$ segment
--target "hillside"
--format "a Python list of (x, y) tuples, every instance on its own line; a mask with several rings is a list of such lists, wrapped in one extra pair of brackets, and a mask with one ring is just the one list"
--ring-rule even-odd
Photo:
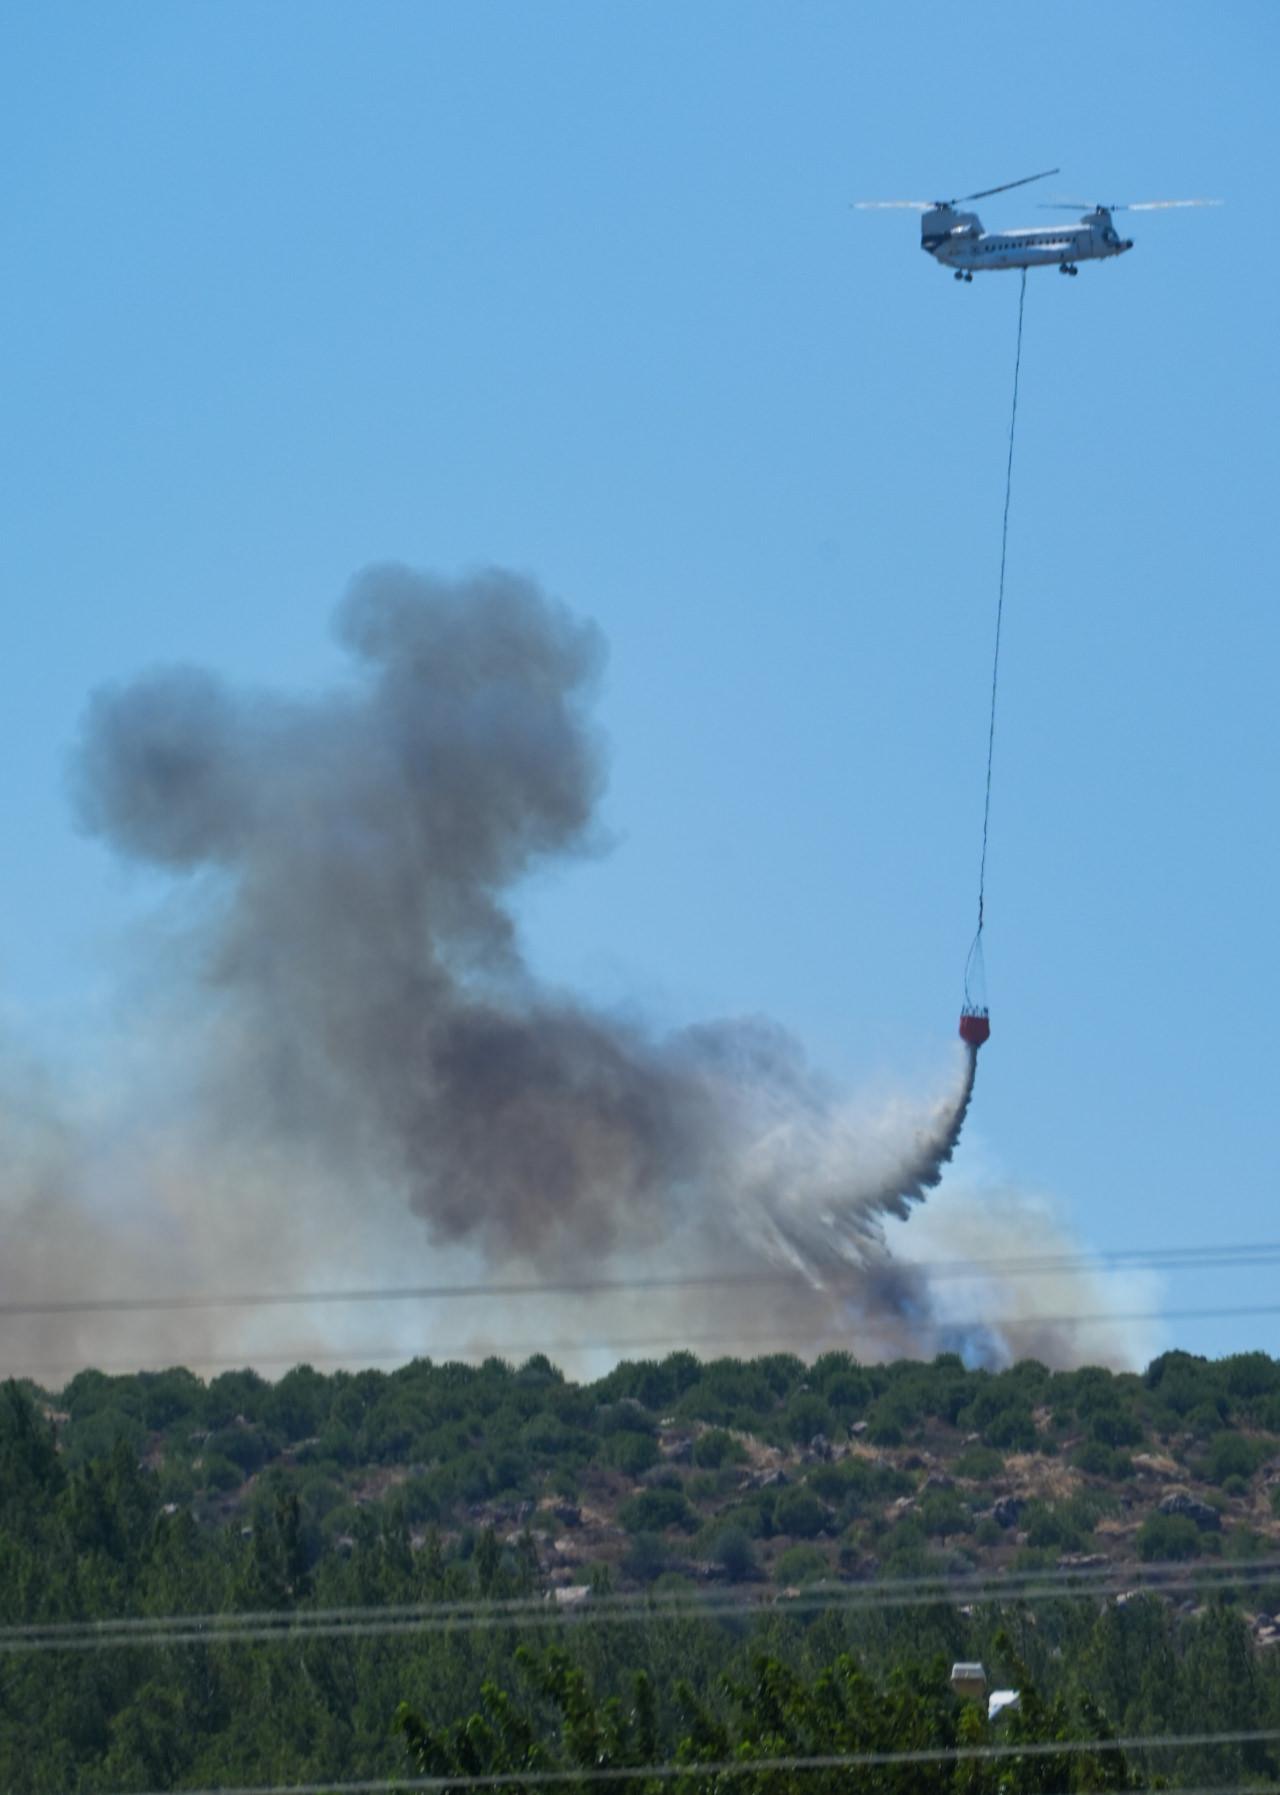
[[(665, 1752), (714, 1758), (742, 1744), (767, 1755), (780, 1729), (806, 1751), (993, 1736), (947, 1687), (949, 1662), (976, 1657), (1034, 1697), (998, 1737), (1044, 1739), (1225, 1733), (1227, 1741), (1141, 1755), (1132, 1777), (1171, 1776), (1186, 1787), (1275, 1781), (1280, 1720), (1280, 1365), (1258, 1353), (1214, 1363), (1170, 1353), (1139, 1377), (1023, 1365), (999, 1374), (967, 1371), (956, 1359), (863, 1368), (842, 1355), (702, 1363), (682, 1353), (575, 1386), (543, 1359), (325, 1375), (300, 1367), (273, 1384), (245, 1371), (204, 1382), (182, 1370), (126, 1377), (84, 1372), (59, 1392), (0, 1387), (0, 1788), (106, 1791), (255, 1786), (507, 1766), (504, 1728), (517, 1725), (546, 1761), (595, 1762), (597, 1735), (617, 1761), (644, 1764)], [(1051, 1789), (1129, 1786), (1119, 1760), (1035, 1763)], [(945, 1769), (910, 1784), (930, 1795), (999, 1795), (995, 1765), (989, 1777)], [(1179, 1581), (1152, 1593), (1141, 1586), (1172, 1559)], [(161, 1631), (178, 1615), (230, 1619)], [(828, 1726), (835, 1689), (847, 1720)]]
[(466, 1558), (485, 1529), (521, 1549), (535, 1583), (550, 1588), (607, 1578), (621, 1589), (675, 1577), (795, 1585), (814, 1578), (857, 1579), (924, 1569), (1006, 1569), (1165, 1559), (1280, 1557), (1280, 1364), (1257, 1352), (1214, 1363), (1171, 1352), (1138, 1377), (1092, 1368), (1056, 1375), (1031, 1362), (998, 1374), (966, 1370), (956, 1358), (869, 1368), (832, 1353), (807, 1366), (793, 1356), (702, 1363), (682, 1352), (660, 1362), (625, 1364), (591, 1386), (570, 1384), (542, 1357), (520, 1366), (413, 1363), (397, 1371), (321, 1374), (302, 1366), (272, 1384), (245, 1370), (203, 1382), (181, 1370), (116, 1378), (85, 1371), (59, 1392), (32, 1392), (56, 1429), (60, 1461), (72, 1469), (122, 1443), (141, 1466), (161, 1513), (190, 1512), (206, 1532), (230, 1528), (243, 1537), (287, 1495), (296, 1497), (307, 1562), (350, 1554), (372, 1524), (403, 1530), (410, 1547)]

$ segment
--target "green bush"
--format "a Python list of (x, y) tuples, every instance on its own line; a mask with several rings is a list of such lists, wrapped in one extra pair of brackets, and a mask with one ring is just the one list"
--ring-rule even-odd
[(782, 1552), (773, 1567), (774, 1580), (780, 1585), (795, 1586), (825, 1578), (830, 1574), (830, 1567), (826, 1558), (818, 1548), (807, 1544), (797, 1544)]
[(722, 1526), (715, 1535), (711, 1545), (710, 1557), (735, 1581), (746, 1581), (759, 1576), (759, 1566), (751, 1539), (741, 1526)]
[(221, 1493), (226, 1493), (239, 1488), (244, 1481), (244, 1474), (240, 1467), (224, 1456), (206, 1452), (196, 1470), (205, 1489)]
[(1089, 1475), (1104, 1477), (1110, 1476), (1113, 1454), (1111, 1449), (1094, 1438), (1083, 1443), (1073, 1455), (1073, 1462), (1079, 1469)]
[(1093, 1415), (1088, 1427), (1092, 1439), (1113, 1448), (1140, 1444), (1144, 1437), (1143, 1428), (1132, 1415), (1116, 1411), (1103, 1411)]
[(958, 1477), (980, 1482), (989, 1482), (1000, 1476), (1004, 1467), (1004, 1457), (993, 1448), (979, 1444), (974, 1444), (967, 1447), (958, 1457), (953, 1466), (954, 1474)]
[(1034, 1421), (1030, 1410), (1011, 1406), (997, 1413), (982, 1431), (983, 1442), (989, 1447), (1017, 1451), (1032, 1451), (1038, 1443)]
[(1061, 1552), (1078, 1550), (1081, 1544), (1080, 1534), (1061, 1510), (1039, 1502), (1029, 1504), (1022, 1518), (1022, 1526), (1027, 1534), (1027, 1543), (1031, 1548)]
[(228, 1459), (239, 1468), (246, 1477), (261, 1468), (269, 1455), (267, 1444), (256, 1428), (232, 1426), (216, 1430), (207, 1441), (206, 1454)]
[(703, 1434), (694, 1442), (693, 1455), (695, 1464), (704, 1469), (718, 1469), (727, 1464), (744, 1462), (747, 1456), (745, 1446), (730, 1433), (722, 1429), (713, 1428)]
[(629, 1477), (635, 1478), (655, 1465), (660, 1457), (658, 1442), (650, 1433), (619, 1431), (608, 1436), (604, 1442), (602, 1456), (606, 1462)]
[(1237, 1432), (1219, 1430), (1211, 1439), (1204, 1459), (1203, 1474), (1209, 1481), (1221, 1484), (1229, 1477), (1249, 1478), (1271, 1451), (1271, 1443), (1252, 1440)]
[(788, 1438), (797, 1445), (805, 1446), (817, 1435), (830, 1436), (835, 1430), (834, 1417), (826, 1402), (820, 1397), (811, 1393), (802, 1393), (792, 1399), (785, 1414), (785, 1431)]
[(927, 1536), (944, 1538), (972, 1530), (973, 1518), (969, 1505), (954, 1491), (933, 1490), (927, 1493), (920, 1504), (919, 1515), (921, 1524)]
[(802, 1486), (784, 1490), (775, 1503), (773, 1514), (773, 1526), (776, 1533), (801, 1538), (813, 1538), (824, 1529), (828, 1518), (826, 1507), (810, 1489)]
[(697, 1518), (682, 1490), (659, 1487), (641, 1491), (623, 1503), (619, 1511), (619, 1522), (631, 1534), (658, 1533), (674, 1526), (690, 1532), (697, 1527)]
[(1203, 1549), (1202, 1536), (1194, 1521), (1184, 1515), (1168, 1515), (1153, 1513), (1147, 1517), (1138, 1531), (1136, 1543), (1140, 1555), (1145, 1561), (1162, 1560), (1187, 1560), (1199, 1556)]
[(642, 1531), (637, 1533), (629, 1543), (621, 1562), (621, 1568), (626, 1576), (639, 1583), (651, 1583), (661, 1576), (668, 1564), (668, 1552), (664, 1541), (656, 1534)]

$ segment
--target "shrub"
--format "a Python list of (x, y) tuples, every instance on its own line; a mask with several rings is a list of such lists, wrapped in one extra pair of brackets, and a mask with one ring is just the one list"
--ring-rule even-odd
[(250, 1475), (264, 1464), (268, 1456), (268, 1448), (260, 1433), (254, 1428), (230, 1426), (216, 1431), (207, 1442), (207, 1454), (227, 1459), (237, 1466), (244, 1476)]
[(1270, 1394), (1280, 1388), (1280, 1365), (1265, 1352), (1255, 1351), (1231, 1356), (1221, 1362), (1219, 1369), (1225, 1378), (1226, 1386), (1232, 1396), (1248, 1399)]
[(604, 1443), (603, 1456), (605, 1461), (629, 1477), (637, 1477), (657, 1463), (660, 1456), (658, 1444), (651, 1434), (627, 1431), (620, 1431), (610, 1435)]
[(822, 1531), (827, 1521), (827, 1509), (810, 1488), (802, 1487), (785, 1490), (779, 1497), (774, 1507), (773, 1524), (775, 1532), (799, 1538), (812, 1538)]
[(1090, 1434), (1092, 1439), (1112, 1448), (1139, 1444), (1145, 1438), (1141, 1426), (1133, 1416), (1117, 1411), (1102, 1411), (1094, 1415), (1090, 1422)]
[(989, 1447), (1020, 1451), (1031, 1451), (1038, 1442), (1033, 1418), (1029, 1410), (1018, 1407), (1009, 1407), (996, 1414), (982, 1431), (983, 1442)]
[(1269, 1451), (1269, 1445), (1256, 1442), (1237, 1432), (1221, 1431), (1214, 1434), (1210, 1442), (1204, 1463), (1204, 1475), (1210, 1481), (1221, 1484), (1229, 1477), (1249, 1478)]
[(829, 1573), (830, 1568), (827, 1560), (819, 1548), (806, 1544), (797, 1544), (781, 1553), (773, 1568), (774, 1579), (779, 1584), (793, 1586), (825, 1578)]
[(1183, 1515), (1165, 1515), (1154, 1512), (1145, 1519), (1137, 1534), (1137, 1549), (1144, 1561), (1161, 1560), (1186, 1560), (1199, 1556), (1202, 1550), (1202, 1540), (1200, 1531), (1193, 1520)]
[(922, 1527), (927, 1535), (944, 1538), (956, 1534), (971, 1531), (974, 1519), (967, 1503), (953, 1491), (934, 1490), (928, 1493), (922, 1501), (919, 1512)]
[(953, 1468), (956, 1476), (980, 1482), (988, 1482), (998, 1477), (1003, 1471), (1004, 1461), (1002, 1455), (991, 1447), (975, 1444), (966, 1448), (956, 1460)]
[(634, 1433), (656, 1433), (655, 1419), (644, 1404), (632, 1397), (624, 1397), (615, 1403), (602, 1405), (596, 1409), (595, 1420), (597, 1431), (604, 1435), (622, 1431)]
[(650, 1583), (660, 1576), (667, 1566), (668, 1556), (665, 1544), (657, 1534), (642, 1531), (636, 1534), (629, 1544), (621, 1562), (621, 1567), (625, 1575), (640, 1583)]
[(834, 1430), (834, 1421), (830, 1408), (822, 1398), (811, 1393), (803, 1393), (793, 1398), (787, 1409), (785, 1417), (785, 1429), (790, 1440), (799, 1445), (805, 1445), (817, 1435), (830, 1435)]
[(1074, 1455), (1074, 1463), (1082, 1471), (1089, 1475), (1104, 1477), (1110, 1476), (1113, 1453), (1108, 1447), (1095, 1439), (1084, 1442)]
[(244, 1480), (244, 1475), (240, 1467), (224, 1456), (206, 1452), (198, 1472), (205, 1487), (209, 1490), (225, 1493), (239, 1488)]
[(714, 1538), (711, 1549), (711, 1558), (735, 1581), (746, 1581), (759, 1576), (759, 1567), (750, 1537), (742, 1527), (731, 1525), (721, 1528)]
[(660, 1532), (670, 1527), (678, 1527), (686, 1531), (693, 1531), (697, 1524), (697, 1519), (682, 1490), (659, 1487), (641, 1491), (623, 1503), (619, 1511), (619, 1521), (626, 1531), (634, 1535)]
[(742, 1463), (747, 1455), (744, 1447), (735, 1437), (723, 1429), (713, 1428), (700, 1436), (695, 1442), (693, 1448), (694, 1462), (701, 1468), (715, 1470), (729, 1463)]
[(1032, 1503), (1023, 1516), (1023, 1525), (1027, 1533), (1027, 1544), (1034, 1549), (1065, 1551), (1077, 1550), (1081, 1544), (1080, 1534), (1072, 1525), (1068, 1517), (1060, 1511), (1041, 1503)]

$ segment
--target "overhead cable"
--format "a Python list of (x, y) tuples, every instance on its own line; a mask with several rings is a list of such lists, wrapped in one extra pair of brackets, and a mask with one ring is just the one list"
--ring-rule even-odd
[[(475, 1300), (708, 1289), (813, 1288), (793, 1271), (757, 1271), (478, 1282), (235, 1292), (201, 1292), (134, 1293), (114, 1296), (29, 1297), (0, 1300), (0, 1320), (45, 1315), (135, 1313), (232, 1308), (302, 1307), (316, 1305)], [(1103, 1269), (1162, 1270), (1229, 1268), (1280, 1261), (1280, 1241), (1104, 1250), (1087, 1254), (1041, 1254), (932, 1261), (903, 1260), (901, 1264), (933, 1281), (974, 1278), (1096, 1274)], [(824, 1294), (839, 1295), (843, 1284), (838, 1278), (821, 1287)]]
[[(534, 1355), (566, 1357), (578, 1354), (670, 1353), (708, 1347), (794, 1350), (798, 1347), (813, 1352), (845, 1351), (834, 1327), (814, 1326), (754, 1333), (748, 1331), (613, 1338), (468, 1342), (423, 1340), (426, 1356), (441, 1362), (484, 1361)], [(381, 1363), (407, 1365), (423, 1356), (405, 1345), (352, 1346), (344, 1350), (313, 1350), (304, 1345), (289, 1351), (264, 1352), (249, 1348), (238, 1354), (191, 1353), (192, 1365), (207, 1369), (332, 1364), (339, 1366)], [(1038, 1328), (1085, 1328), (1181, 1321), (1271, 1317), (1280, 1315), (1280, 1303), (1031, 1316), (1026, 1324)], [(69, 1377), (90, 1370), (106, 1375), (152, 1374), (175, 1369), (173, 1359), (86, 1364), (84, 1360), (49, 1361), (24, 1357), (8, 1370), (0, 1352), (0, 1377)], [(997, 1332), (1015, 1318), (990, 1314), (978, 1318), (936, 1317), (938, 1336)]]
[(581, 1608), (564, 1606), (545, 1596), (504, 1599), (369, 1605), (294, 1611), (266, 1610), (196, 1615), (141, 1616), (78, 1622), (22, 1623), (0, 1627), (0, 1654), (271, 1641), (298, 1644), (314, 1638), (386, 1636), (472, 1630), (507, 1625), (539, 1628), (564, 1624), (654, 1624), (667, 1620), (695, 1620), (745, 1616), (787, 1616), (818, 1611), (843, 1614), (936, 1606), (990, 1606), (1125, 1596), (1177, 1594), (1252, 1582), (1280, 1571), (1280, 1558), (1262, 1558), (1230, 1564), (1199, 1565), (1188, 1561), (1157, 1561), (1150, 1563), (989, 1574), (889, 1577), (867, 1585), (815, 1583), (789, 1595), (738, 1583), (704, 1595), (673, 1592), (589, 1596)]
[(506, 1771), (488, 1774), (458, 1774), (420, 1777), (388, 1776), (372, 1779), (260, 1785), (188, 1791), (186, 1795), (387, 1795), (387, 1790), (446, 1791), (555, 1786), (584, 1782), (594, 1784), (751, 1775), (762, 1772), (795, 1772), (954, 1763), (1221, 1747), (1280, 1741), (1280, 1728), (1244, 1730), (912, 1749), (726, 1759), (709, 1762), (668, 1760), (648, 1765), (589, 1765), (562, 1769)]

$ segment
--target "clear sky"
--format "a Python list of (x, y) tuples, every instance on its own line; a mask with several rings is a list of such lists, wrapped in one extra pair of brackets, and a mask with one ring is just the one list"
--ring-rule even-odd
[[(528, 572), (604, 627), (612, 652), (600, 713), (612, 742), (611, 855), (542, 879), (522, 906), (531, 957), (553, 979), (671, 1020), (767, 1011), (851, 1084), (936, 1082), (954, 1028), (973, 911), (1017, 276), (956, 284), (920, 252), (913, 214), (852, 212), (851, 199), (963, 192), (1061, 163), (1057, 180), (983, 203), (988, 224), (1036, 222), (1040, 193), (1104, 200), (1220, 195), (1223, 209), (1134, 215), (1132, 256), (1029, 282), (989, 878), (987, 964), (993, 1016), (961, 1176), (1046, 1194), (1084, 1240), (1102, 1248), (1276, 1237), (1275, 885), (1277, 236), (1272, 224), (1280, 13), (1261, 1), (947, 5), (711, 3), (157, 4), (10, 7), (0, 19), (3, 656), (0, 660), (0, 825), (6, 842), (0, 998), (19, 1037), (84, 1048), (111, 999), (118, 943), (156, 894), (74, 830), (65, 766), (91, 689), (155, 663), (193, 660), (255, 684), (311, 689), (341, 671), (328, 620), (350, 574), (389, 557), (452, 574), (493, 561)], [(1270, 1300), (1265, 1272), (1169, 1281), (1170, 1305)], [(1197, 1350), (1280, 1345), (1280, 1320), (1236, 1319), (1170, 1329)]]

